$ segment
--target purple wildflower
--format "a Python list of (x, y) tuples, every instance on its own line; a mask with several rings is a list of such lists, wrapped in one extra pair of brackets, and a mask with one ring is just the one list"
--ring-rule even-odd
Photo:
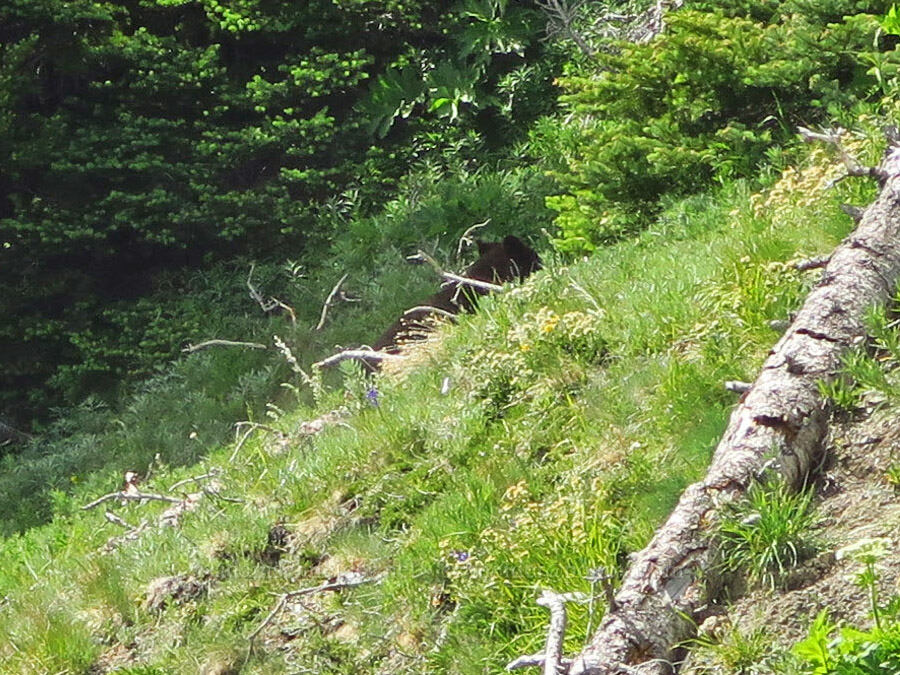
[(366, 394), (366, 398), (372, 406), (378, 407), (379, 403), (378, 396), (379, 398), (379, 393), (377, 389), (372, 387), (367, 390)]
[(469, 557), (469, 552), (465, 551), (454, 551), (451, 555), (456, 561), (458, 563), (463, 563), (467, 561)]

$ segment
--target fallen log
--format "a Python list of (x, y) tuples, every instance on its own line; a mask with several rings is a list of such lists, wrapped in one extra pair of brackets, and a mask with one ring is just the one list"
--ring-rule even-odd
[(635, 555), (609, 611), (588, 644), (570, 665), (569, 675), (658, 674), (673, 672), (678, 645), (693, 636), (702, 611), (715, 597), (717, 548), (712, 530), (723, 505), (743, 497), (750, 485), (764, 475), (782, 478), (795, 486), (803, 482), (821, 449), (828, 422), (827, 405), (819, 392), (818, 381), (833, 378), (847, 349), (865, 338), (864, 316), (871, 306), (888, 301), (900, 277), (900, 144), (894, 136), (881, 165), (862, 174), (877, 177), (882, 189), (876, 200), (865, 211), (858, 226), (833, 253), (817, 286), (812, 290), (790, 327), (771, 351), (758, 378), (733, 413), (705, 478), (687, 488), (671, 515), (646, 548)]

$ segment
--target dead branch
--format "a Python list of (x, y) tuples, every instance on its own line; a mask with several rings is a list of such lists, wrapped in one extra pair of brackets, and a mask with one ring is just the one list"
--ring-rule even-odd
[(291, 307), (274, 297), (270, 297), (267, 301), (252, 283), (252, 278), (255, 268), (255, 263), (251, 263), (246, 283), (251, 297), (261, 308), (263, 312), (267, 314), (273, 311), (277, 308), (281, 308), (288, 312), (291, 317), (292, 323), (296, 325), (296, 316), (295, 312)]
[(139, 525), (122, 534), (116, 536), (110, 537), (101, 549), (101, 552), (108, 553), (114, 550), (122, 543), (126, 541), (134, 541), (144, 532), (149, 528), (149, 522), (143, 519)]
[(816, 132), (801, 126), (798, 130), (803, 141), (808, 143), (817, 142), (823, 142), (835, 148), (846, 170), (846, 174), (830, 181), (826, 187), (831, 188), (839, 182), (849, 177), (871, 177), (876, 179), (881, 186), (887, 179), (887, 175), (881, 167), (864, 167), (844, 148), (841, 138), (846, 133), (845, 129), (839, 127), (835, 129), (822, 132)]
[[(665, 13), (679, 8), (684, 4), (684, 0), (656, 0), (656, 2), (644, 11), (636, 14), (623, 14), (612, 12), (607, 12), (600, 17), (595, 24), (603, 37), (612, 37), (639, 44), (647, 43), (665, 31)], [(621, 25), (612, 28), (613, 23)]]
[(488, 219), (480, 223), (475, 224), (471, 226), (463, 233), (459, 239), (457, 247), (456, 256), (457, 259), (461, 258), (463, 249), (470, 246), (476, 241), (470, 237), (476, 230), (485, 227), (492, 221), (489, 217)]
[(826, 267), (830, 259), (830, 256), (819, 256), (795, 262), (793, 266), (797, 271), (807, 271), (815, 269), (820, 269)]
[[(546, 655), (541, 653), (519, 657), (506, 665), (506, 670), (510, 671), (528, 667), (542, 667), (546, 661)], [(559, 662), (561, 672), (566, 672), (571, 664), (571, 659), (561, 658)]]
[(255, 262), (251, 263), (246, 284), (248, 288), (251, 298), (258, 303), (263, 311), (267, 313), (271, 311), (272, 307), (268, 307), (266, 302), (261, 294), (252, 283), (252, 278), (255, 268)]
[(99, 498), (81, 507), (81, 510), (90, 510), (101, 504), (111, 500), (134, 501), (161, 501), (169, 503), (178, 503), (182, 501), (181, 499), (164, 495), (134, 491), (125, 492), (119, 490), (118, 492), (110, 493)]
[(615, 591), (613, 583), (613, 577), (604, 565), (591, 570), (585, 579), (591, 583), (591, 592), (589, 600), (587, 629), (586, 634), (589, 638), (592, 634), (592, 630), (594, 620), (595, 606), (595, 602), (597, 597), (596, 588), (597, 584), (600, 584), (604, 599), (606, 600), (608, 611), (615, 610)]
[(562, 654), (563, 641), (567, 624), (567, 615), (563, 597), (551, 591), (545, 590), (537, 600), (537, 604), (549, 609), (551, 616), (545, 650), (546, 659), (543, 669), (544, 675), (557, 675), (558, 668)]
[(562, 648), (567, 622), (566, 602), (586, 603), (589, 597), (582, 593), (557, 593), (553, 591), (544, 590), (536, 602), (539, 606), (547, 607), (551, 611), (551, 616), (545, 648), (543, 653), (520, 657), (507, 664), (506, 669), (511, 670), (534, 666), (543, 666), (543, 675), (558, 675), (562, 668), (567, 668), (570, 661), (562, 657)]
[(204, 494), (202, 492), (188, 494), (167, 509), (160, 515), (159, 520), (160, 524), (173, 527), (177, 525), (180, 518), (183, 514), (196, 508)]
[(344, 274), (333, 288), (327, 297), (322, 308), (320, 319), (315, 328), (316, 331), (320, 331), (324, 326), (328, 310), (330, 309), (339, 291), (341, 286), (350, 274)]
[(446, 272), (434, 258), (420, 249), (416, 254), (407, 257), (407, 260), (414, 263), (420, 263), (424, 262), (430, 265), (446, 282), (466, 285), (496, 293), (504, 290), (502, 286)]
[(211, 339), (195, 345), (189, 344), (181, 350), (184, 353), (192, 353), (214, 346), (234, 346), (265, 350), (269, 348), (265, 345), (251, 342), (233, 341), (221, 339)]
[(371, 349), (349, 349), (337, 353), (327, 358), (313, 364), (313, 367), (320, 369), (328, 367), (345, 360), (355, 359), (380, 361), (385, 360), (398, 360), (404, 358), (402, 355), (376, 351)]
[(752, 384), (747, 382), (739, 381), (726, 381), (724, 384), (724, 388), (729, 391), (736, 393), (742, 394), (750, 390)]
[(24, 443), (33, 440), (33, 436), (27, 433), (14, 428), (0, 419), (0, 445)]
[(291, 319), (292, 325), (296, 325), (296, 314), (294, 309), (277, 298), (271, 296), (271, 302), (275, 304), (273, 305), (282, 309), (288, 313)]
[(326, 582), (317, 586), (296, 590), (281, 594), (275, 606), (261, 623), (248, 637), (248, 642), (252, 643), (262, 630), (270, 624), (290, 600), (306, 595), (321, 592), (342, 590), (375, 581), (378, 577), (366, 577), (358, 572), (348, 572), (339, 575), (335, 581)]
[(856, 223), (859, 223), (863, 216), (864, 209), (850, 204), (841, 204), (840, 209), (846, 214)]
[(460, 276), (452, 273), (442, 272), (441, 276), (445, 279), (445, 283), (454, 283), (463, 286), (469, 286), (494, 293), (502, 293), (505, 289), (500, 285)]
[(579, 49), (587, 56), (592, 56), (595, 52), (582, 35), (575, 29), (574, 24), (579, 14), (580, 9), (586, 4), (585, 0), (538, 0), (537, 5), (547, 16), (549, 20), (546, 29), (547, 35), (551, 38), (559, 35), (563, 35), (572, 40)]
[(115, 524), (128, 530), (132, 530), (136, 529), (136, 528), (120, 517), (111, 511), (105, 510), (104, 516), (108, 522)]
[(220, 476), (223, 472), (221, 468), (214, 467), (207, 473), (197, 476), (187, 478), (177, 482), (168, 488), (168, 492), (173, 492), (180, 487), (192, 482), (198, 482)]
[(301, 366), (288, 345), (277, 335), (273, 335), (273, 341), (276, 345), (276, 349), (281, 353), (289, 364), (293, 372), (297, 374), (302, 378), (303, 382), (311, 386), (315, 387), (315, 383), (307, 372)]
[(458, 318), (456, 314), (436, 307), (423, 305), (419, 305), (404, 311), (403, 316), (406, 316), (415, 312), (426, 312), (430, 314), (436, 314), (454, 321)]

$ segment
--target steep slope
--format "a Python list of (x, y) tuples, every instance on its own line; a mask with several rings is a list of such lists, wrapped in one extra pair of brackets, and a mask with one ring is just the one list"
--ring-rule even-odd
[[(686, 484), (701, 476), (735, 399), (722, 382), (752, 377), (777, 335), (767, 324), (798, 306), (812, 277), (792, 269), (789, 260), (829, 251), (851, 225), (838, 208), (839, 200), (864, 201), (858, 186), (842, 185), (837, 195), (823, 189), (833, 171), (826, 155), (815, 150), (802, 170), (790, 169), (767, 194), (754, 196), (739, 182), (713, 194), (674, 204), (650, 232), (569, 267), (553, 260), (527, 284), (485, 302), (479, 311), (418, 350), (408, 366), (370, 382), (348, 373), (343, 386), (324, 386), (318, 378), (291, 387), (313, 387), (318, 406), (273, 416), (236, 445), (219, 449), (198, 465), (178, 468), (159, 466), (131, 489), (172, 502), (111, 499), (82, 512), (100, 494), (57, 495), (55, 521), (3, 542), (0, 554), (0, 626), (11, 639), (0, 648), (3, 672), (275, 673), (280, 672), (494, 672), (516, 656), (541, 649), (547, 616), (532, 603), (540, 588), (591, 592), (586, 576), (600, 565), (618, 575), (629, 553), (642, 547)], [(590, 606), (574, 608), (566, 649), (575, 652), (603, 610), (599, 596)]]

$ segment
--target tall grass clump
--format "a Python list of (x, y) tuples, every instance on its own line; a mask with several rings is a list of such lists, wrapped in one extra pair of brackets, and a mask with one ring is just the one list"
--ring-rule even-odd
[(719, 523), (717, 533), (721, 554), (721, 568), (727, 574), (746, 574), (751, 583), (765, 586), (774, 589), (790, 570), (816, 550), (811, 528), (815, 523), (815, 516), (811, 505), (813, 490), (795, 492), (782, 482), (765, 484), (759, 483), (752, 485), (744, 501), (733, 505)]

